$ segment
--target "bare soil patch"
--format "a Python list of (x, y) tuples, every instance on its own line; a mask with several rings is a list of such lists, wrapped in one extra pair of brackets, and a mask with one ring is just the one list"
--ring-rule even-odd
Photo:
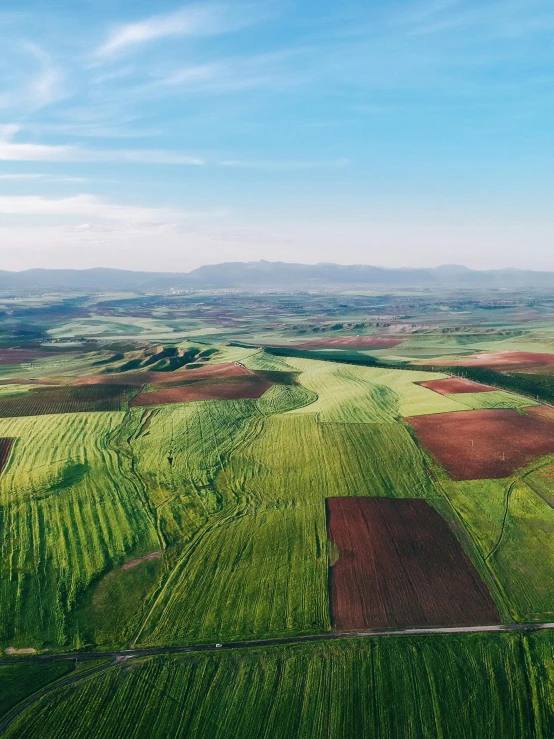
[(489, 479), (508, 477), (516, 470), (528, 464), (536, 458), (554, 452), (554, 418), (537, 408), (527, 408), (525, 414), (512, 410), (475, 410), (418, 416), (404, 419), (413, 427), (420, 442), (447, 471), (454, 480)]
[(3, 471), (9, 459), (15, 440), (14, 438), (5, 437), (0, 439), (0, 473)]
[(330, 592), (332, 625), (337, 630), (362, 630), (368, 628), (387, 628), (450, 626), (464, 626), (500, 623), (497, 608), (478, 573), (443, 519), (426, 501), (420, 499), (354, 498), (345, 497), (327, 499), (327, 520), (329, 540), (335, 543), (340, 552), (339, 558), (330, 569)]
[(35, 359), (55, 356), (52, 352), (48, 352), (35, 349), (0, 349), (0, 366), (17, 365)]
[(137, 566), (142, 563), (142, 562), (161, 558), (162, 554), (159, 550), (148, 554), (140, 558), (131, 561), (124, 564), (121, 568), (123, 570), (128, 570), (133, 568)]
[(378, 349), (391, 348), (403, 343), (406, 339), (400, 338), (373, 336), (336, 336), (338, 337), (323, 338), (315, 339), (295, 345), (295, 348), (307, 349), (329, 347), (334, 347), (371, 348)]
[(254, 376), (253, 376), (206, 383), (197, 383), (174, 387), (169, 387), (150, 392), (144, 392), (133, 398), (130, 403), (131, 407), (142, 406), (161, 405), (206, 400), (220, 400), (260, 398), (273, 384)]
[(509, 370), (550, 374), (554, 371), (554, 353), (545, 353), (514, 351), (506, 351), (493, 353), (483, 353), (453, 360), (432, 361), (434, 366), (471, 366), (482, 367), (490, 369)]
[(427, 388), (442, 395), (447, 395), (463, 393), (470, 393), (489, 392), (497, 389), (494, 387), (475, 382), (465, 378), (449, 378), (446, 379), (426, 381), (419, 383), (422, 387)]
[(27, 655), (36, 654), (37, 650), (33, 648), (24, 648), (18, 649), (11, 647), (9, 647), (4, 650), (6, 654), (11, 655)]

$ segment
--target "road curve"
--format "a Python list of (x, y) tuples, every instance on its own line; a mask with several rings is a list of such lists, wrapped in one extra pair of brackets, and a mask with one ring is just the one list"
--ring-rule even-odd
[(12, 664), (16, 662), (34, 662), (82, 659), (113, 658), (117, 660), (158, 655), (254, 648), (312, 642), (321, 642), (339, 639), (413, 635), (454, 634), (493, 632), (520, 632), (542, 630), (554, 630), (554, 622), (549, 623), (526, 623), (483, 625), (454, 627), (436, 627), (389, 629), (375, 629), (347, 632), (331, 632), (301, 636), (236, 641), (225, 643), (218, 648), (215, 643), (164, 647), (136, 648), (118, 651), (86, 652), (73, 652), (53, 654), (41, 654), (29, 656), (16, 656), (0, 659), (0, 664)]

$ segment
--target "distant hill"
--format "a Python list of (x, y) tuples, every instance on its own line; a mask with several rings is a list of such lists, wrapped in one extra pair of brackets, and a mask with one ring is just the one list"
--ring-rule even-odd
[(324, 263), (312, 265), (262, 261), (255, 262), (234, 262), (203, 266), (187, 273), (140, 272), (102, 268), (79, 270), (34, 269), (18, 272), (0, 271), (0, 289), (8, 290), (17, 289), (114, 290), (135, 290), (139, 291), (181, 289), (296, 289), (359, 288), (375, 286), (427, 288), (495, 288), (554, 287), (554, 273), (511, 269), (487, 270), (480, 271), (457, 265), (448, 265), (425, 269), (393, 269), (363, 265), (341, 265)]

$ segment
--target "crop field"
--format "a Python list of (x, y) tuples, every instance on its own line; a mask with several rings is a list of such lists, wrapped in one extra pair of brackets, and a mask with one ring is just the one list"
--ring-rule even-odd
[(500, 391), (492, 391), (490, 392), (464, 393), (446, 396), (470, 410), (491, 409), (530, 409), (533, 407), (539, 407), (537, 402), (528, 398), (511, 393)]
[(28, 362), (38, 358), (52, 357), (52, 353), (38, 349), (12, 349), (0, 349), (0, 366), (5, 366), (16, 365)]
[(554, 556), (550, 544), (554, 527), (554, 479), (550, 471), (554, 463), (554, 459), (550, 458), (539, 466), (533, 465), (519, 472), (517, 478), (443, 483), (445, 492), (470, 534), (498, 588), (508, 620), (525, 622), (551, 621), (554, 611), (554, 594), (551, 587)]
[(239, 377), (253, 374), (247, 369), (236, 362), (225, 362), (191, 369), (184, 368), (173, 372), (133, 371), (129, 371), (119, 374), (103, 374), (89, 375), (79, 378), (73, 383), (77, 386), (85, 385), (124, 384), (135, 386), (147, 384), (154, 385), (162, 385), (175, 382), (193, 382), (212, 379), (214, 380)]
[(508, 351), (482, 353), (460, 359), (436, 361), (432, 363), (437, 366), (470, 366), (504, 370), (504, 371), (531, 372), (550, 374), (554, 373), (554, 353), (544, 353), (528, 351)]
[(23, 393), (17, 393), (13, 395), (0, 394), (0, 418), (6, 418), (82, 412), (107, 411), (115, 411), (120, 410), (127, 399), (132, 388), (126, 385), (119, 384), (110, 386), (88, 386), (82, 387), (62, 386), (34, 387)]
[(485, 586), (441, 516), (424, 500), (377, 498), (332, 498), (327, 500), (328, 531), (329, 539), (335, 546), (335, 560), (330, 570), (331, 609), (333, 626), (338, 630), (360, 630), (378, 627), (455, 626), (499, 623), (498, 611)]
[(308, 342), (299, 343), (295, 345), (299, 348), (312, 348), (335, 347), (370, 348), (379, 349), (396, 347), (404, 342), (404, 338), (376, 336), (368, 335), (370, 336), (339, 336), (331, 338), (326, 338), (314, 339)]
[[(277, 737), (352, 737), (466, 739), (470, 736), (515, 739), (527, 735), (549, 739), (554, 733), (554, 637), (551, 632), (336, 638), (338, 629), (553, 621), (554, 521), (554, 411), (493, 382), (494, 386), (376, 359), (406, 352), (476, 353), (476, 344), (523, 340), (484, 308), (481, 327), (473, 332), (464, 324), (477, 311), (461, 302), (457, 313), (423, 305), (421, 296), (313, 296), (214, 295), (133, 296), (136, 316), (125, 316), (125, 299), (103, 300), (86, 321), (78, 316), (71, 330), (125, 334), (129, 325), (145, 339), (79, 337), (73, 357), (63, 343), (28, 363), (0, 367), (0, 646), (6, 660), (24, 658), (11, 650), (37, 650), (41, 657), (74, 650), (110, 651), (314, 636), (334, 637), (328, 641), (133, 658), (48, 693), (24, 710), (4, 734), (19, 737)], [(73, 674), (73, 661), (0, 665), (0, 711), (9, 711), (26, 696)], [(273, 354), (262, 345), (299, 346), (327, 346), (326, 360)], [(173, 334), (169, 346), (157, 344), (157, 331)], [(207, 329), (226, 338), (207, 344)]]
[(405, 418), (414, 429), (419, 441), (448, 472), (453, 479), (460, 480), (499, 478), (507, 477), (540, 456), (554, 453), (554, 420), (532, 413), (519, 413), (514, 410), (479, 410)]
[(5, 732), (7, 739), (87, 737), (91, 739), (132, 736), (157, 738), (194, 736), (227, 739), (258, 737), (265, 739), (299, 739), (376, 736), (381, 739), (445, 737), (449, 739), (467, 739), (470, 726), (471, 736), (501, 739), (532, 736), (536, 739), (551, 739), (554, 722), (552, 694), (553, 642), (550, 633), (522, 635), (508, 633), (421, 637), (390, 637), (359, 641), (345, 640), (323, 645), (310, 645), (131, 660), (73, 685), (60, 688), (28, 708)]
[(195, 401), (244, 399), (261, 397), (273, 384), (253, 375), (249, 375), (232, 380), (203, 382), (199, 381), (179, 387), (172, 387), (154, 391), (143, 392), (133, 398), (130, 403), (131, 407), (142, 406), (162, 405)]
[(445, 396), (468, 393), (473, 394), (494, 391), (494, 387), (475, 382), (465, 378), (452, 377), (447, 379), (424, 381), (418, 384), (424, 387)]

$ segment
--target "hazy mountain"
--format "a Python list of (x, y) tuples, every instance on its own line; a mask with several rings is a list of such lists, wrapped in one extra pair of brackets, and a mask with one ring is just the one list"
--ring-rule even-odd
[(215, 289), (305, 289), (382, 286), (393, 287), (457, 287), (464, 288), (554, 287), (554, 273), (510, 269), (477, 271), (458, 265), (448, 265), (426, 269), (392, 269), (363, 265), (350, 265), (324, 264), (308, 265), (280, 262), (237, 262), (203, 266), (187, 273), (140, 272), (112, 269), (62, 270), (34, 269), (18, 272), (0, 271), (0, 289), (11, 290), (15, 289), (124, 290)]

